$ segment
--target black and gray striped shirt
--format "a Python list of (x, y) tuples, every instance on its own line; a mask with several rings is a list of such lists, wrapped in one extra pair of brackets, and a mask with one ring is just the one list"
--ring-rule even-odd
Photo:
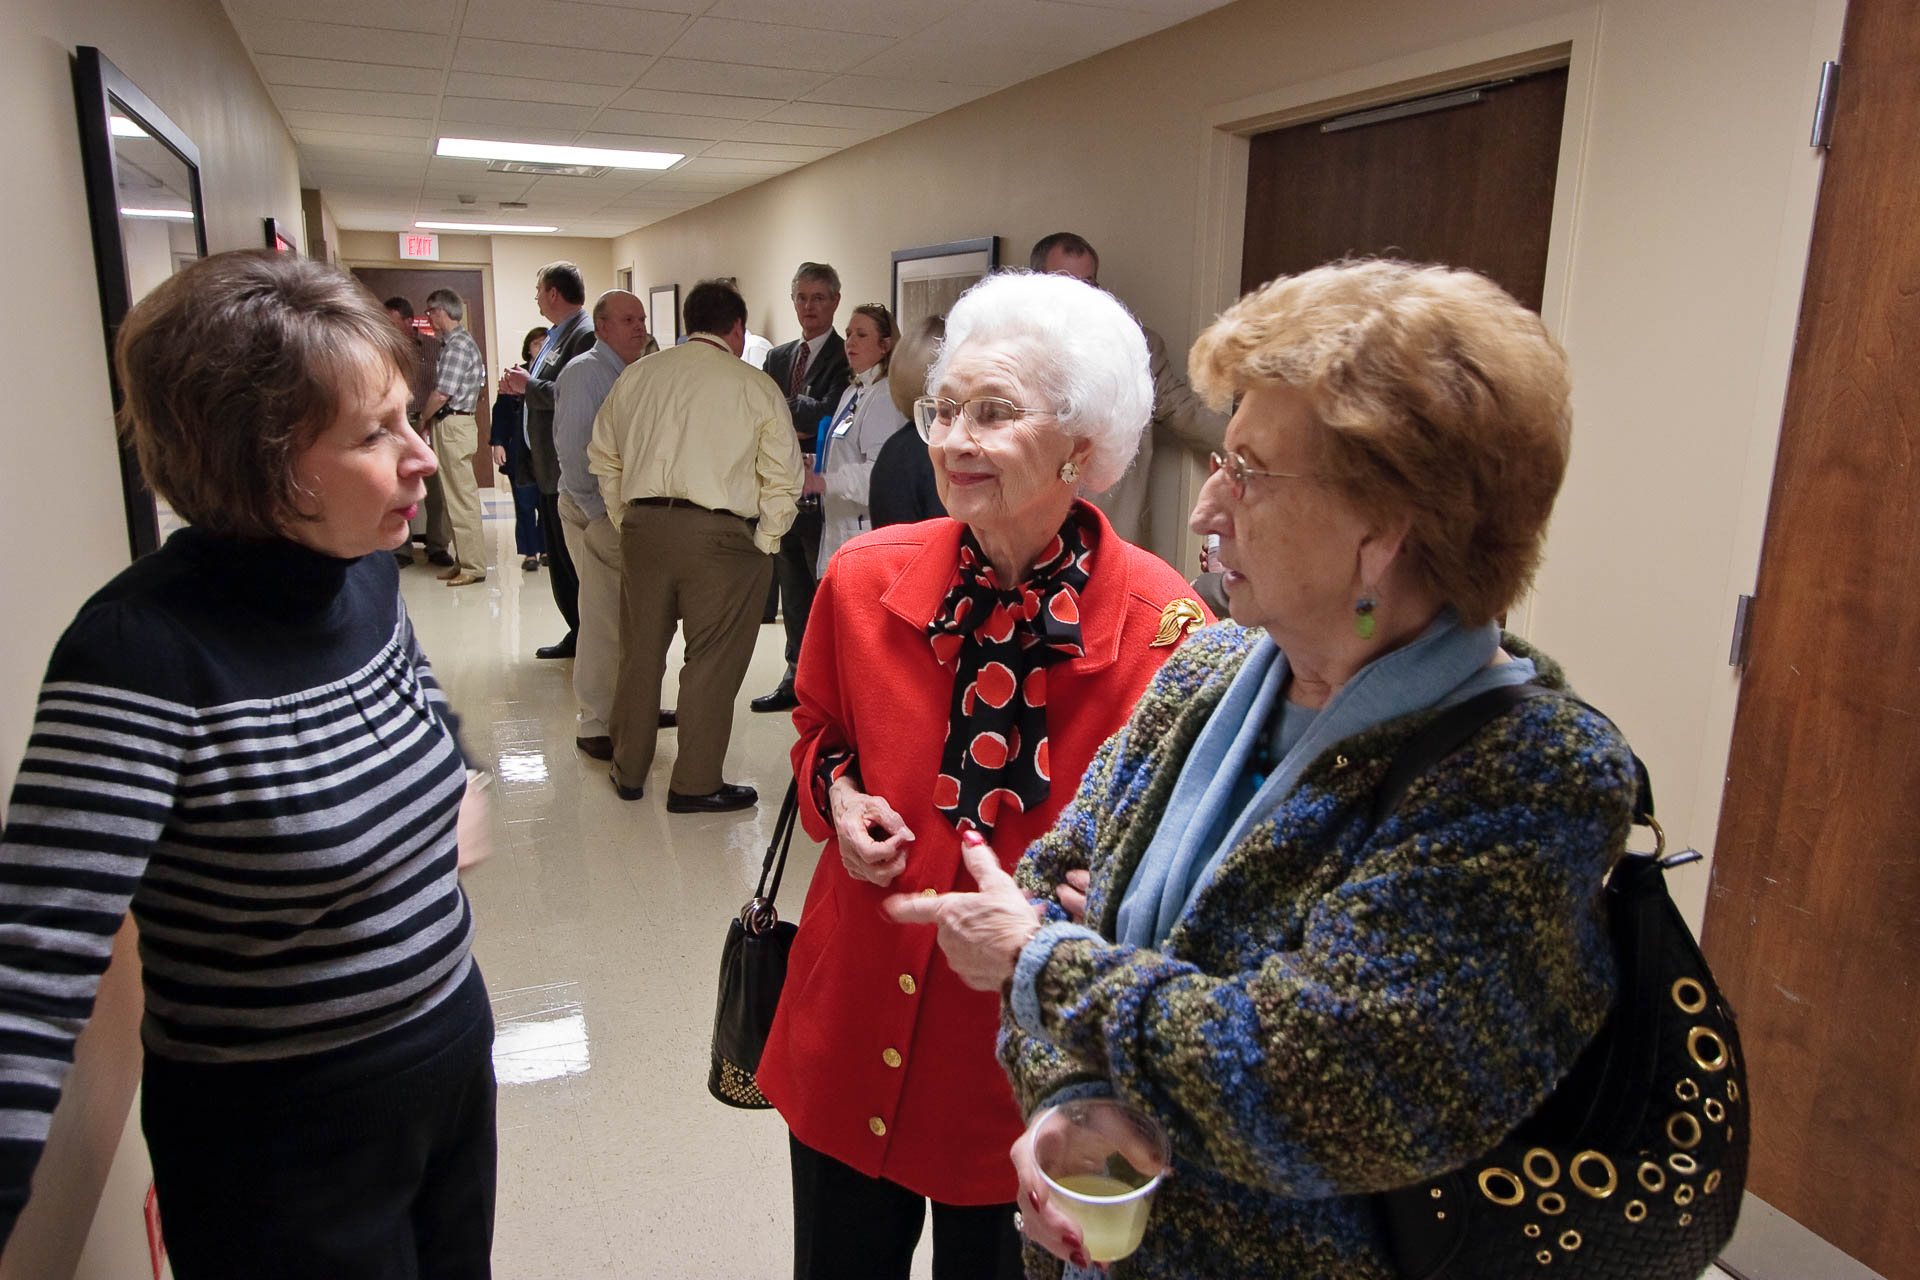
[(456, 880), (455, 826), (465, 772), (442, 696), (412, 634), (390, 555), (336, 561), (287, 542), (241, 543), (187, 530), (120, 575), (83, 608), (53, 653), (0, 842), (0, 1242), (12, 1227), (118, 928), (130, 906), (139, 929), (146, 999), (143, 1039), (150, 1060), (181, 1064), (351, 1063), (353, 1046), (380, 1044), (384, 1062), (410, 1035), (445, 1033), (433, 1015), (471, 978), (471, 913)]

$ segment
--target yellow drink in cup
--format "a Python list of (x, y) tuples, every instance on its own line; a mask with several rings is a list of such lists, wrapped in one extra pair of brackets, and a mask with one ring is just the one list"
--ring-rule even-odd
[(1054, 1206), (1080, 1227), (1086, 1252), (1092, 1261), (1106, 1263), (1129, 1256), (1141, 1245), (1155, 1191), (1170, 1167), (1170, 1147), (1164, 1130), (1150, 1116), (1111, 1099), (1089, 1098), (1064, 1103), (1043, 1114), (1034, 1127), (1034, 1153)]

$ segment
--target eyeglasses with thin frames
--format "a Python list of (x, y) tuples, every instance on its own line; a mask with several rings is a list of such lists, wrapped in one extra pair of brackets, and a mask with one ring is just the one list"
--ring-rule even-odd
[(1049, 416), (1052, 410), (1020, 406), (999, 397), (978, 397), (960, 403), (945, 397), (928, 396), (916, 399), (913, 406), (915, 427), (923, 439), (932, 444), (945, 436), (959, 420), (970, 423), (969, 435), (977, 442), (1001, 428), (1030, 416)]
[(1209, 454), (1210, 475), (1224, 472), (1231, 492), (1236, 501), (1244, 501), (1249, 477), (1308, 479), (1307, 474), (1256, 469), (1248, 465), (1243, 457), (1232, 451), (1214, 451)]

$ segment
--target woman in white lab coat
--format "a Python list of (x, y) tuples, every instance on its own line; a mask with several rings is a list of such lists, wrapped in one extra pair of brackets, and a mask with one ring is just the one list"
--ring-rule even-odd
[(830, 421), (819, 466), (824, 522), (815, 573), (823, 573), (834, 552), (848, 540), (871, 527), (869, 492), (874, 463), (884, 444), (905, 422), (893, 401), (887, 382), (889, 358), (898, 337), (894, 320), (886, 305), (870, 303), (856, 307), (848, 320), (844, 336), (846, 353), (853, 376)]

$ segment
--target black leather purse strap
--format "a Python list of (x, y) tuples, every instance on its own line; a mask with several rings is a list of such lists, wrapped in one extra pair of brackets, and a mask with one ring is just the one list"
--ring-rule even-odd
[(759, 879), (754, 892), (754, 900), (771, 906), (776, 898), (787, 860), (788, 853), (797, 821), (799, 802), (798, 779), (790, 781), (762, 867)]

